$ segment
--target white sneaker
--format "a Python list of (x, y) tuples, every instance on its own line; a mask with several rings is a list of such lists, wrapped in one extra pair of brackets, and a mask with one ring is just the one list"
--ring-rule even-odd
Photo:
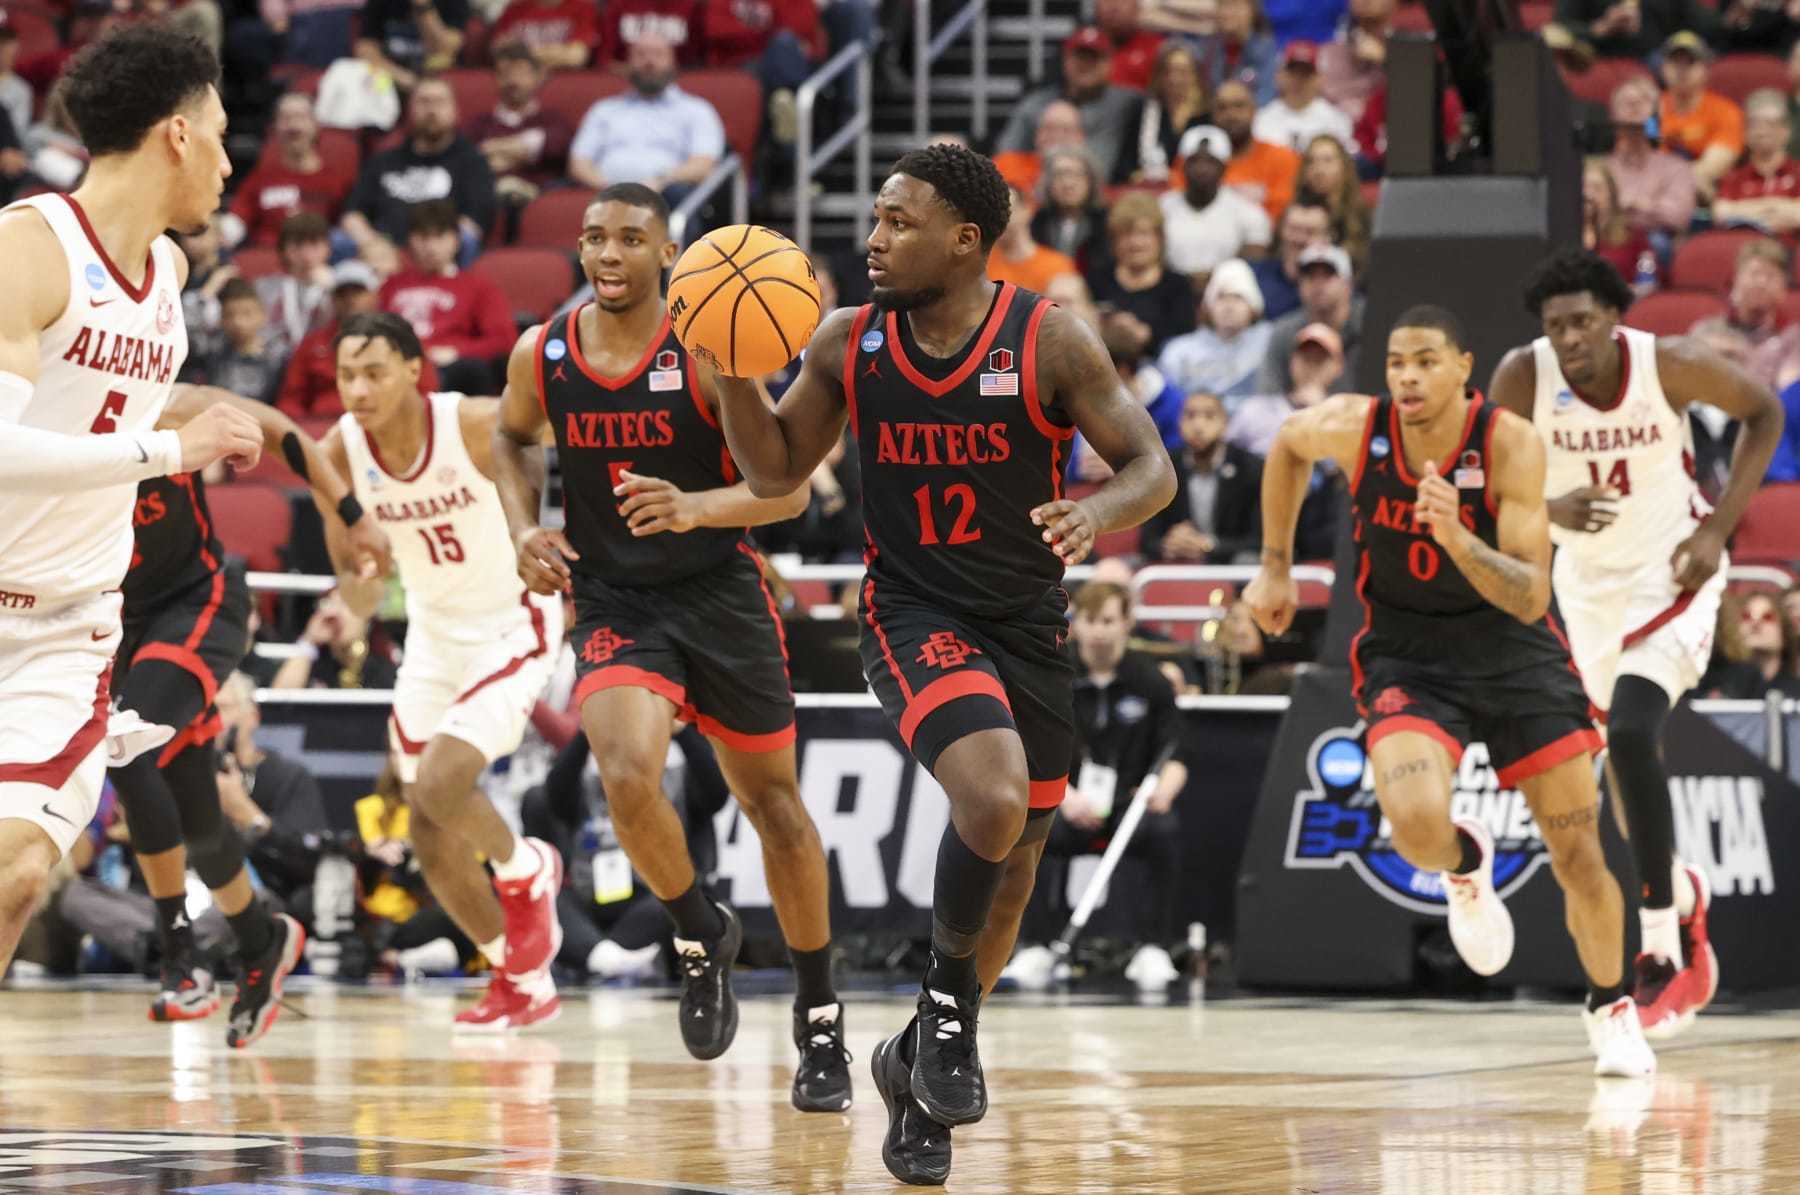
[(1169, 954), (1163, 947), (1153, 944), (1147, 944), (1140, 947), (1133, 955), (1124, 972), (1125, 977), (1134, 982), (1141, 991), (1162, 990), (1179, 977), (1179, 972), (1175, 967)]
[(1594, 1075), (1601, 1077), (1637, 1078), (1654, 1074), (1656, 1069), (1655, 1056), (1642, 1030), (1636, 1005), (1631, 996), (1623, 996), (1606, 1007), (1592, 1011), (1583, 1009), (1583, 1018), (1591, 1049), (1596, 1057)]
[(1459, 819), (1452, 825), (1470, 835), (1481, 849), (1481, 862), (1475, 871), (1463, 876), (1449, 871), (1441, 872), (1447, 899), (1449, 932), (1458, 953), (1471, 970), (1483, 976), (1492, 976), (1508, 965), (1514, 948), (1514, 928), (1510, 913), (1493, 887), (1492, 872), (1494, 849), (1491, 837), (1479, 822), (1469, 819)]
[(659, 970), (661, 947), (658, 942), (634, 950), (625, 948), (610, 939), (603, 939), (595, 948), (588, 960), (588, 968), (591, 975), (603, 979), (646, 979), (655, 977)]
[(1051, 985), (1056, 964), (1055, 954), (1046, 946), (1035, 945), (1025, 947), (1017, 951), (1001, 975), (1002, 980), (1011, 980), (1024, 990), (1043, 990)]
[(150, 723), (131, 710), (122, 710), (115, 705), (109, 710), (107, 727), (104, 739), (108, 768), (121, 767), (148, 751), (161, 746), (173, 739), (176, 732), (174, 727)]

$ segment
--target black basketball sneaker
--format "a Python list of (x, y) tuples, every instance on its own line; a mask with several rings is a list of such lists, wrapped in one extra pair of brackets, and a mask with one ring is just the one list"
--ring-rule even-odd
[(843, 1012), (841, 1003), (816, 1010), (795, 1009), (793, 1026), (794, 1040), (800, 1052), (800, 1060), (793, 1083), (791, 1099), (794, 1107), (802, 1112), (836, 1112), (849, 1109), (852, 1102), (852, 1088), (848, 1065), (852, 1058), (844, 1043)]
[(239, 980), (237, 997), (231, 1008), (226, 1042), (233, 1048), (248, 1048), (267, 1032), (279, 1013), (281, 992), (285, 980), (301, 960), (306, 934), (300, 924), (287, 914), (273, 914), (269, 945), (258, 959), (246, 960), (244, 973)]
[(928, 1116), (911, 1095), (911, 1066), (902, 1056), (902, 1049), (915, 1032), (916, 1022), (877, 1046), (872, 1056), (871, 1068), (874, 1081), (886, 1108), (889, 1121), (881, 1156), (892, 1177), (909, 1185), (941, 1186), (946, 1182), (951, 1166), (951, 1129)]
[(738, 1008), (731, 982), (731, 971), (743, 943), (743, 928), (737, 916), (725, 903), (714, 901), (725, 927), (719, 938), (708, 940), (673, 939), (683, 986), (679, 1006), (681, 1035), (690, 1054), (699, 1060), (711, 1060), (723, 1054), (733, 1042), (738, 1024)]
[(910, 1089), (915, 1099), (937, 1121), (952, 1126), (977, 1122), (986, 1115), (988, 1100), (976, 1042), (977, 1014), (980, 998), (980, 988), (959, 992), (947, 991), (929, 971), (919, 996), (913, 1033)]

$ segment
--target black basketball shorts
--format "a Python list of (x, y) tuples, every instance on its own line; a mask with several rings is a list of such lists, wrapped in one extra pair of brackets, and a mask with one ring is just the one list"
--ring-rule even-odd
[(601, 690), (621, 686), (645, 688), (670, 700), (681, 718), (730, 749), (754, 753), (775, 751), (794, 744), (794, 706), (780, 616), (756, 558), (747, 545), (740, 545), (740, 556), (692, 577), (653, 586), (615, 586), (578, 573), (574, 582), (576, 621), (570, 636), (578, 667), (577, 706)]
[(210, 743), (222, 730), (214, 702), (219, 687), (241, 663), (249, 648), (249, 614), (252, 602), (241, 563), (230, 563), (204, 580), (151, 610), (124, 617), (122, 642), (115, 661), (113, 691), (120, 708), (132, 710), (147, 721), (176, 727), (176, 736), (160, 750), (158, 766), (164, 766), (186, 748)]

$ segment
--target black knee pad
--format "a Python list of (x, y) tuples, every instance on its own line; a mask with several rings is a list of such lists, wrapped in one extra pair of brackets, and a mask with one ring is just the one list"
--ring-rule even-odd
[(1015, 844), (1015, 848), (1033, 844), (1047, 838), (1055, 822), (1056, 807), (1034, 808), (1029, 810), (1024, 828)]
[(122, 767), (111, 769), (110, 776), (127, 819), (133, 851), (142, 855), (157, 855), (183, 844), (183, 828), (179, 810), (168, 783), (157, 766), (155, 751), (140, 756)]
[(203, 846), (189, 845), (189, 862), (208, 889), (215, 890), (223, 888), (235, 879), (244, 866), (245, 854), (241, 838), (233, 826), (225, 823)]

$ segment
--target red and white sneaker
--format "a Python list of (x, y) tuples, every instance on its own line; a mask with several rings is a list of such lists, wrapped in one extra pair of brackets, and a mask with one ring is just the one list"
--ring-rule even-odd
[(149, 1019), (156, 1022), (176, 1022), (202, 1019), (217, 1011), (221, 1004), (221, 995), (211, 971), (189, 956), (164, 961), (162, 968), (161, 987), (149, 1010)]
[(1494, 845), (1486, 829), (1474, 819), (1459, 819), (1453, 824), (1476, 842), (1481, 852), (1481, 862), (1473, 872), (1463, 875), (1448, 871), (1440, 872), (1445, 888), (1450, 936), (1461, 958), (1478, 975), (1491, 976), (1503, 969), (1510, 960), (1514, 947), (1515, 934), (1510, 912), (1494, 888), (1492, 878)]
[(560, 999), (548, 972), (516, 978), (495, 969), (491, 974), (490, 983), (480, 1002), (454, 1017), (454, 1028), (459, 1031), (480, 1032), (502, 1032), (512, 1029), (520, 1029), (554, 1020), (560, 1014)]
[(534, 974), (547, 968), (560, 949), (563, 933), (556, 911), (556, 899), (564, 877), (561, 856), (554, 847), (536, 838), (523, 838), (520, 847), (536, 851), (541, 859), (537, 871), (525, 879), (508, 881), (495, 880), (495, 889), (503, 911), (506, 943), (504, 963), (497, 969), (515, 977)]
[(1631, 996), (1622, 996), (1611, 1004), (1596, 1010), (1582, 1009), (1584, 1025), (1595, 1059), (1594, 1073), (1597, 1077), (1618, 1078), (1641, 1078), (1655, 1073), (1656, 1063), (1654, 1054), (1644, 1036), (1636, 1005)]
[(1693, 913), (1678, 920), (1683, 964), (1678, 970), (1668, 961), (1642, 954), (1637, 958), (1634, 997), (1639, 1007), (1644, 1032), (1647, 1038), (1664, 1039), (1677, 1035), (1691, 1025), (1697, 1013), (1713, 1001), (1718, 985), (1718, 962), (1708, 937), (1706, 920), (1711, 898), (1710, 887), (1704, 872), (1690, 864), (1682, 864), (1696, 894)]

